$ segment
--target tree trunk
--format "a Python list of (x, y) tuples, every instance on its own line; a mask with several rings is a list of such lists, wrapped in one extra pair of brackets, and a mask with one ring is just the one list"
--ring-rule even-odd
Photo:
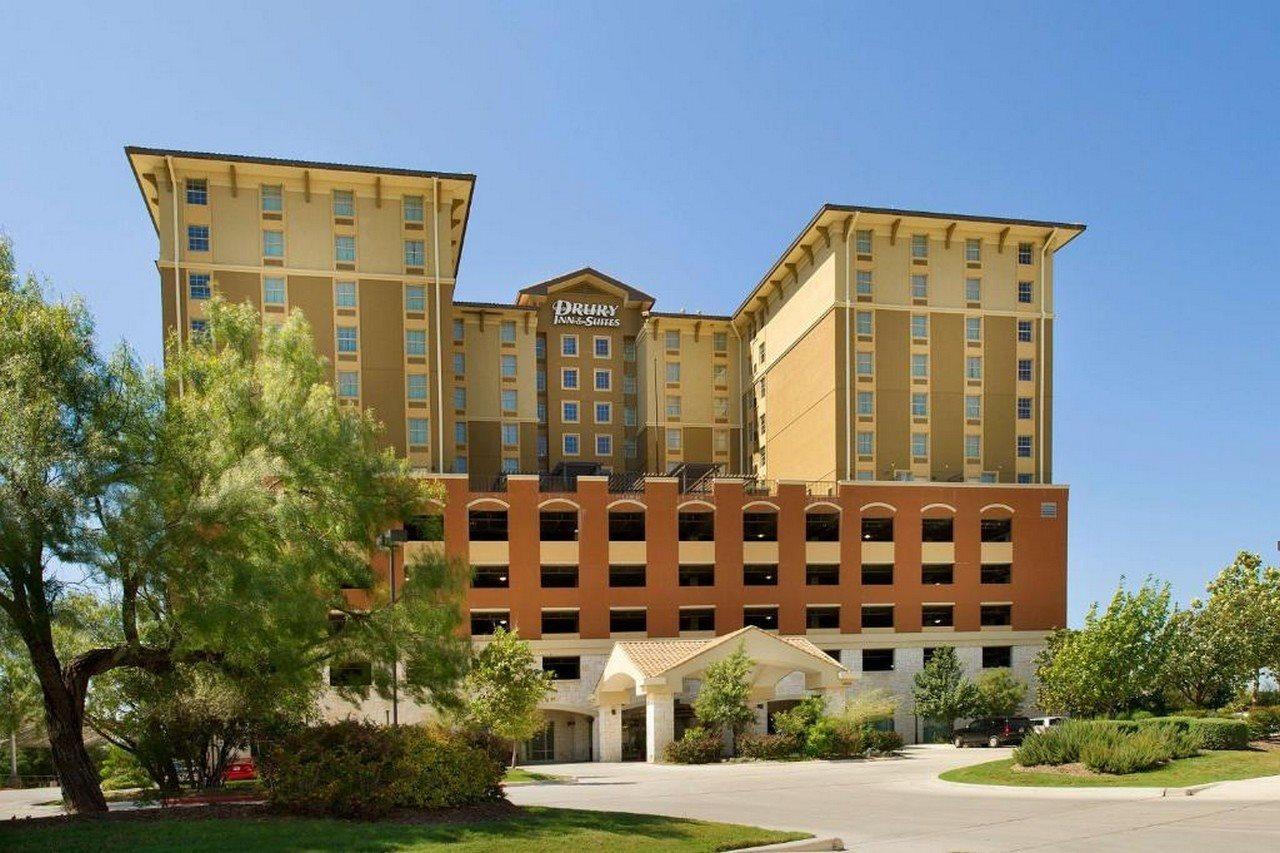
[(512, 747), (510, 767), (514, 769), (517, 765), (518, 743), (519, 742), (513, 741)]
[(76, 696), (66, 683), (51, 644), (28, 642), (28, 647), (44, 698), (46, 722), (54, 767), (59, 779), (65, 804), (71, 813), (100, 813), (109, 810), (101, 789), (99, 776), (86, 749), (83, 736), (84, 712), (82, 698)]
[(10, 775), (12, 787), (16, 788), (20, 787), (20, 781), (18, 773), (18, 760), (17, 753), (16, 732), (10, 732), (9, 738), (10, 756)]

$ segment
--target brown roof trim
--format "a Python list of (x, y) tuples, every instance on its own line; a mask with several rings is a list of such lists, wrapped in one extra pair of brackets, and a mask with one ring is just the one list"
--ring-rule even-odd
[(732, 318), (727, 315), (717, 315), (692, 312), (668, 312), (650, 311), (649, 315), (653, 317), (677, 319), (708, 320), (729, 322)]
[(327, 170), (360, 172), (364, 173), (465, 181), (474, 183), (476, 175), (468, 173), (453, 173), (392, 167), (384, 167), (256, 156), (155, 148), (139, 146), (124, 146), (127, 156), (139, 155), (148, 156), (164, 156), (217, 161)]
[(507, 310), (528, 311), (537, 311), (538, 309), (533, 306), (525, 306), (516, 304), (454, 300), (452, 304), (456, 307), (465, 308)]
[(545, 295), (551, 287), (569, 280), (586, 275), (592, 275), (623, 290), (629, 298), (652, 303), (656, 301), (654, 297), (613, 277), (588, 266), (561, 275), (551, 279), (521, 288), (518, 292), (522, 294), (539, 295)]

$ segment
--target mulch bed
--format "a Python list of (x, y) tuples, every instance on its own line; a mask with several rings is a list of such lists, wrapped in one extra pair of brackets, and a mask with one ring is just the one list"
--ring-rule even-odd
[[(306, 817), (273, 811), (263, 802), (202, 802), (191, 804), (109, 811), (105, 814), (51, 816), (0, 821), (0, 833), (6, 828), (23, 828), (65, 826), (80, 822), (106, 821), (111, 822), (153, 822), (177, 819), (196, 820), (246, 819), (250, 820), (283, 819)], [(523, 809), (505, 800), (498, 800), (473, 806), (433, 810), (407, 810), (393, 813), (385, 818), (368, 822), (427, 825), (468, 823), (509, 819), (522, 813)]]

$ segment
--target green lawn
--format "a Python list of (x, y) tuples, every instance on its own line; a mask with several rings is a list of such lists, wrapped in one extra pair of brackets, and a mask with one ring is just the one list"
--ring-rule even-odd
[(535, 772), (518, 767), (507, 769), (502, 782), (510, 784), (516, 784), (533, 782), (554, 781), (563, 781), (566, 777), (543, 773)]
[(1149, 771), (1117, 776), (1106, 775), (1082, 776), (1048, 773), (1016, 772), (1012, 770), (1012, 759), (999, 760), (943, 772), (939, 778), (947, 781), (973, 784), (1048, 787), (1184, 787), (1220, 781), (1244, 779), (1280, 774), (1280, 750), (1207, 751), (1198, 756), (1173, 761), (1162, 767)]
[(29, 829), (0, 827), (0, 848), (9, 851), (84, 851), (88, 853), (162, 851), (296, 851), (444, 851), (464, 853), (499, 850), (560, 852), (567, 849), (629, 851), (715, 851), (801, 839), (807, 835), (742, 826), (654, 816), (530, 807), (509, 819), (467, 824), (421, 825), (293, 818), (227, 819), (162, 819), (142, 821), (80, 822), (69, 825)]

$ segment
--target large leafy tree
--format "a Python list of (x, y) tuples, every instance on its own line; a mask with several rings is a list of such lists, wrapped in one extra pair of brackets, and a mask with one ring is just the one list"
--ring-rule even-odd
[[(91, 679), (116, 669), (136, 669), (162, 676), (182, 664), (206, 663), (229, 673), (263, 672), (311, 680), (333, 656), (410, 660), (422, 675), (400, 689), (414, 699), (447, 694), (469, 654), (458, 629), (463, 572), (440, 559), (422, 557), (411, 563), (397, 601), (392, 604), (381, 585), (357, 608), (340, 591), (354, 577), (373, 582), (368, 560), (377, 532), (416, 513), (435, 495), (389, 450), (379, 449), (376, 420), (341, 407), (327, 382), (327, 366), (313, 349), (310, 329), (299, 312), (280, 325), (265, 325), (251, 308), (210, 303), (207, 337), (169, 348), (164, 378), (142, 369), (126, 349), (104, 359), (94, 347), (92, 322), (81, 303), (46, 301), (37, 282), (16, 277), (8, 244), (0, 244), (0, 609), (26, 647), (43, 697), (46, 728), (66, 800), (73, 811), (101, 811), (107, 808), (83, 741), (84, 707)], [(68, 571), (107, 591), (115, 610), (116, 638), (73, 654), (56, 642), (52, 624)], [(386, 693), (395, 678), (391, 667), (375, 666), (375, 690)], [(337, 631), (330, 617), (335, 611), (347, 616)]]
[(1172, 640), (1170, 628), (1170, 592), (1168, 584), (1148, 580), (1132, 593), (1121, 584), (1105, 611), (1100, 612), (1096, 603), (1090, 607), (1081, 629), (1064, 629), (1052, 633), (1036, 659), (1036, 673), (1039, 686), (1037, 702), (1046, 713), (1091, 717), (1109, 715), (1158, 700), (1163, 686), (1163, 675)]
[(928, 663), (914, 676), (912, 694), (916, 712), (918, 716), (946, 723), (950, 733), (956, 719), (972, 716), (979, 710), (979, 689), (966, 675), (953, 647), (945, 646), (935, 649)]
[(1028, 691), (1027, 685), (1015, 677), (1008, 668), (985, 670), (977, 680), (978, 699), (976, 712), (983, 716), (1001, 717), (1014, 715), (1022, 705)]
[(545, 724), (539, 705), (551, 690), (554, 675), (539, 668), (528, 643), (520, 639), (516, 631), (508, 632), (500, 628), (478, 654), (466, 678), (458, 717), (464, 725), (480, 731), (487, 731), (510, 743), (512, 767), (516, 762), (518, 744), (538, 733)]
[(1190, 608), (1174, 611), (1169, 622), (1170, 640), (1163, 675), (1164, 684), (1171, 700), (1179, 705), (1211, 709), (1225, 706), (1241, 694), (1253, 674), (1248, 654), (1237, 646), (1233, 630), (1235, 621), (1223, 607), (1207, 606), (1202, 601), (1193, 601)]
[(1255, 692), (1259, 689), (1265, 672), (1280, 673), (1280, 568), (1263, 565), (1260, 555), (1241, 551), (1232, 563), (1223, 569), (1207, 586), (1209, 597), (1204, 606), (1205, 616), (1212, 631), (1225, 647), (1233, 649), (1241, 666), (1245, 668), (1252, 678)]
[(706, 729), (719, 733), (730, 732), (732, 749), (736, 753), (738, 736), (755, 720), (755, 715), (749, 703), (752, 676), (756, 662), (748, 656), (741, 643), (732, 654), (710, 665), (706, 670), (693, 704), (694, 713), (698, 720)]

